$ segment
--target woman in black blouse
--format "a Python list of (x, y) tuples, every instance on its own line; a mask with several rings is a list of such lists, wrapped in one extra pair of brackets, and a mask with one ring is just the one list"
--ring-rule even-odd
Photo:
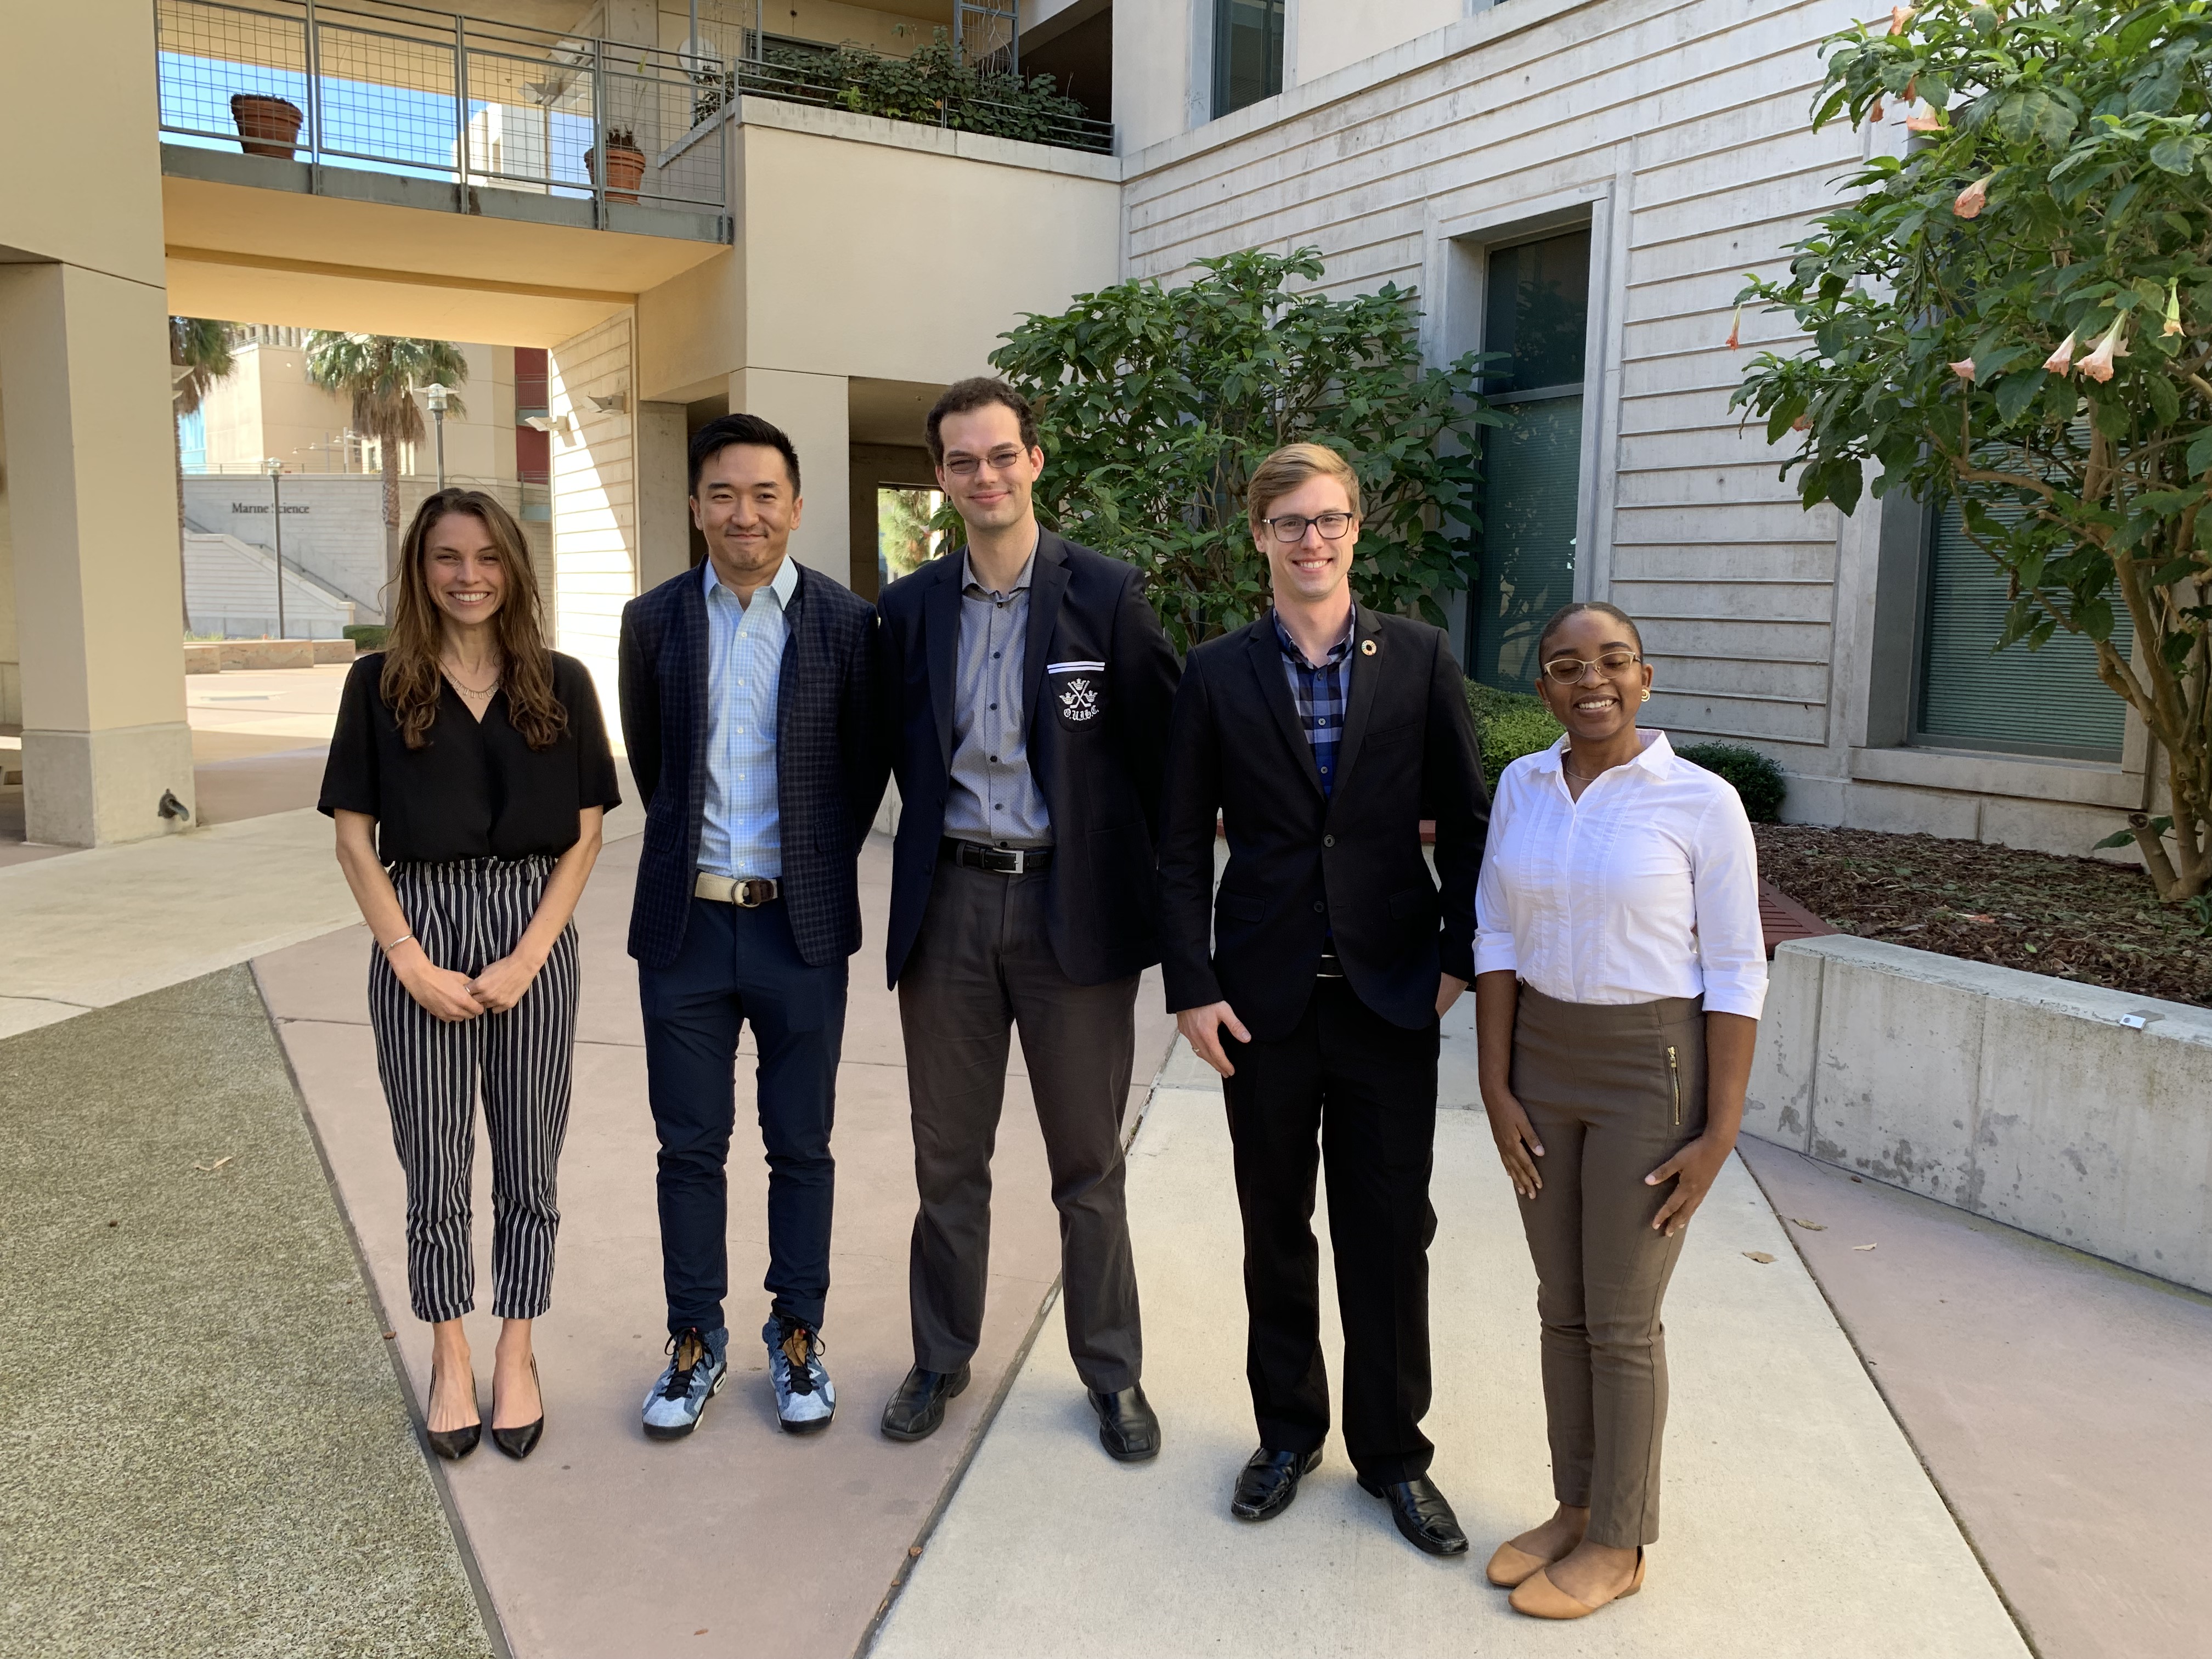
[(494, 1313), (504, 1321), (494, 1361), (493, 1441), (510, 1456), (526, 1457), (543, 1433), (544, 1413), (531, 1346), (531, 1322), (548, 1308), (557, 1212), (555, 1175), (568, 1113), (578, 981), (574, 911), (600, 848), (603, 812), (619, 803), (615, 769), (595, 693), (583, 665), (546, 648), (528, 546), (511, 515), (485, 494), (453, 488), (425, 500), (404, 536), (386, 649), (358, 660), (345, 687), (319, 805), (336, 819), (338, 860), (374, 938), (368, 997), (380, 1071), (408, 1188), (406, 1232), (412, 1310), (434, 1328), (428, 1437), (441, 1456), (465, 1456), (482, 1431), (463, 1316), (474, 1306), (470, 1201), (475, 1100), (480, 1088), (494, 1168)]

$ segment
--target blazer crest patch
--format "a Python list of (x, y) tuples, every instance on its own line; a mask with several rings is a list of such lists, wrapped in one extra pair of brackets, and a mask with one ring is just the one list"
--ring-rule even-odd
[(1091, 678), (1085, 676), (1075, 676), (1064, 681), (1059, 694), (1063, 718), (1073, 723), (1087, 723), (1098, 714), (1101, 707), (1097, 693)]

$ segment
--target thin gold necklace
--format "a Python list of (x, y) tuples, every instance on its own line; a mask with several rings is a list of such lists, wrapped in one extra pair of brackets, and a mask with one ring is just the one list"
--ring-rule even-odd
[(468, 696), (478, 697), (486, 697), (496, 692), (501, 684), (501, 671), (495, 671), (489, 685), (480, 688), (471, 685), (441, 661), (441, 670), (458, 690)]

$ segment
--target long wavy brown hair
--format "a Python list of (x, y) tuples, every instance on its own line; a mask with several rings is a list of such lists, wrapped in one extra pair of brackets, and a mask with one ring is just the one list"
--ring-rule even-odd
[(502, 599), (492, 623), (503, 659), (500, 682), (508, 698), (508, 719), (532, 750), (550, 748), (567, 730), (568, 714), (552, 691), (550, 651), (545, 642), (540, 596), (526, 540), (515, 520), (492, 497), (478, 490), (451, 488), (430, 495), (417, 509), (404, 536), (380, 683), (381, 696), (394, 714), (409, 750), (428, 746), (442, 689), (443, 613), (430, 592), (426, 569), (428, 537), (441, 520), (449, 514), (467, 514), (482, 522), (499, 554), (505, 579)]

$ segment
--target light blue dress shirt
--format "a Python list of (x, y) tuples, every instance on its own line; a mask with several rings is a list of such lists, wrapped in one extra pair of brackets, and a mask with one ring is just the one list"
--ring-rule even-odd
[(776, 745), (781, 668), (787, 632), (786, 611), (799, 581), (797, 562), (787, 556), (775, 577), (744, 605), (717, 577), (710, 557), (702, 567), (709, 635), (707, 774), (698, 869), (733, 878), (781, 878)]

